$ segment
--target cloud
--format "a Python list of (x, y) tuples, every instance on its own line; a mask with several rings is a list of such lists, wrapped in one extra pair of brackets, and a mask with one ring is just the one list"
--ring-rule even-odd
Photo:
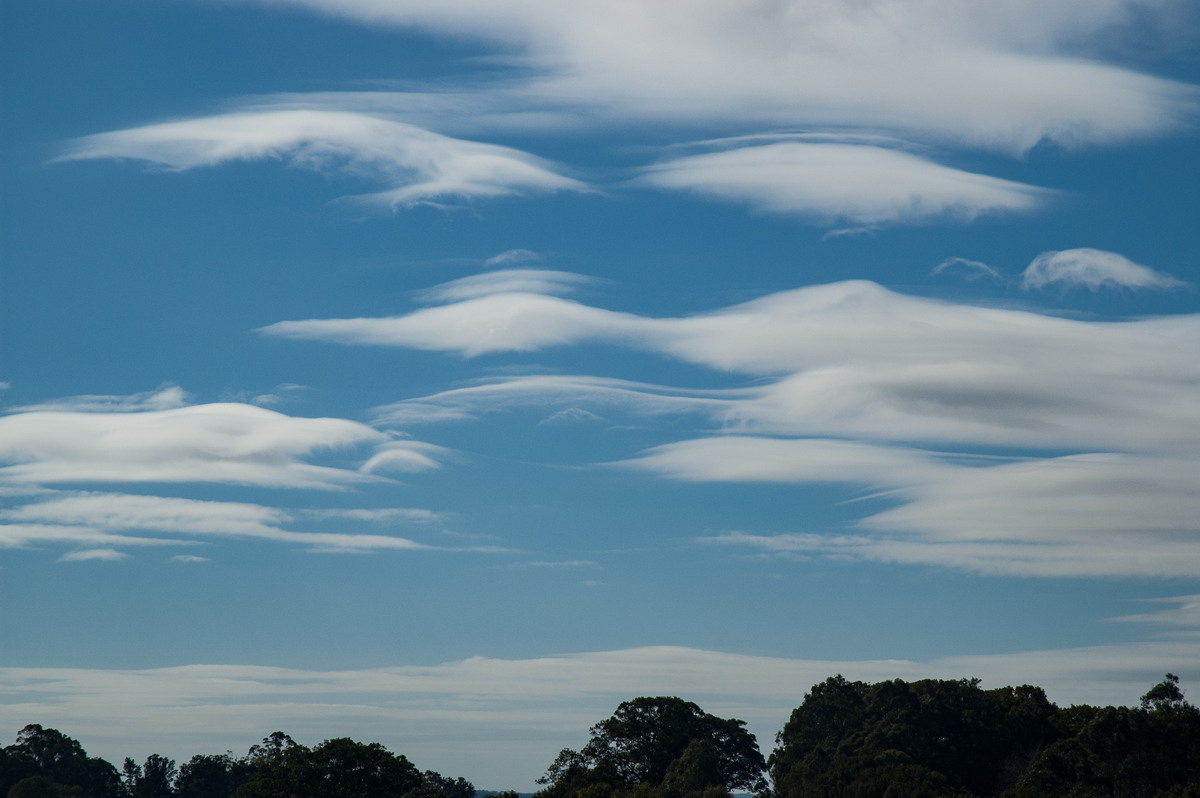
[(1148, 624), (1179, 628), (1200, 630), (1200, 595), (1185, 595), (1165, 598), (1142, 599), (1146, 602), (1178, 605), (1169, 609), (1137, 614), (1133, 614), (1111, 618), (1110, 621)]
[(175, 555), (170, 558), (170, 562), (174, 563), (189, 564), (208, 562), (212, 560), (208, 558), (194, 555)]
[(971, 458), (843, 441), (770, 439), (722, 436), (663, 445), (626, 465), (678, 480), (702, 482), (840, 483), (861, 486), (892, 507), (864, 517), (847, 528), (823, 533), (750, 534), (738, 531), (703, 540), (785, 556), (816, 555), (913, 564), (931, 564), (989, 574), (1052, 576), (1123, 576), (1188, 577), (1200, 570), (1200, 459), (1107, 454), (1041, 458)]
[(1042, 686), (1056, 703), (1131, 704), (1167, 670), (1180, 675), (1186, 685), (1200, 679), (1200, 641), (1158, 641), (992, 655), (959, 655), (923, 661), (786, 659), (666, 646), (516, 659), (476, 657), (429, 666), (400, 666), (361, 670), (319, 671), (248, 665), (196, 665), (140, 670), (0, 667), (0, 690), (17, 698), (5, 708), (14, 726), (34, 722), (61, 728), (85, 742), (90, 753), (112, 759), (133, 750), (155, 750), (178, 761), (202, 750), (249, 747), (270, 730), (283, 729), (303, 743), (315, 743), (335, 733), (380, 742), (427, 767), (477, 780), (484, 774), (507, 785), (531, 787), (567, 740), (583, 739), (588, 727), (610, 714), (619, 702), (637, 695), (681, 695), (719, 716), (743, 719), (765, 749), (811, 686), (837, 673), (856, 680), (981, 677), (985, 688), (1031, 683)]
[(509, 269), (467, 276), (420, 292), (419, 296), (425, 303), (440, 304), (480, 298), (496, 294), (517, 293), (532, 293), (546, 295), (564, 295), (572, 293), (579, 287), (597, 282), (594, 278), (568, 272), (533, 269)]
[[(64, 543), (106, 544), (110, 547), (136, 545), (184, 545), (213, 537), (263, 540), (300, 546), (316, 552), (361, 552), (387, 550), (419, 550), (436, 548), (402, 537), (389, 535), (292, 531), (282, 527), (306, 516), (382, 521), (390, 516), (380, 512), (346, 510), (334, 513), (301, 513), (254, 504), (110, 493), (74, 493), (0, 510), (0, 537), (0, 546), (25, 546)], [(395, 512), (389, 518), (412, 518)], [(172, 559), (178, 562), (191, 562), (205, 559)], [(68, 559), (82, 559), (73, 555)]]
[(60, 562), (83, 561), (116, 561), (126, 559), (128, 554), (112, 549), (93, 549), (70, 552), (60, 557)]
[(967, 280), (975, 280), (983, 277), (987, 277), (997, 282), (1005, 282), (1004, 277), (995, 269), (982, 262), (959, 257), (954, 257), (944, 260), (931, 270), (930, 275), (938, 275), (949, 272), (961, 272)]
[(477, 297), (445, 306), (422, 309), (407, 315), (388, 318), (322, 319), (279, 322), (260, 329), (263, 334), (284, 338), (333, 341), (341, 343), (407, 347), (437, 351), (459, 351), (469, 356), (501, 351), (529, 351), (557, 344), (568, 344), (587, 336), (602, 337), (631, 334), (638, 325), (636, 317), (592, 308), (571, 301), (529, 292), (511, 292)]
[(732, 398), (746, 396), (748, 392), (741, 390), (702, 390), (688, 391), (643, 383), (606, 378), (553, 375), (538, 375), (490, 381), (473, 386), (451, 390), (413, 400), (407, 400), (376, 408), (374, 414), (375, 423), (401, 426), (422, 423), (443, 423), (476, 418), (485, 413), (523, 406), (564, 406), (539, 422), (545, 425), (599, 421), (599, 415), (573, 404), (580, 403), (647, 417), (690, 412), (713, 415), (728, 411)]
[(373, 474), (380, 471), (386, 472), (395, 471), (406, 473), (413, 473), (440, 468), (440, 463), (434, 458), (449, 453), (445, 448), (431, 444), (414, 441), (401, 440), (388, 442), (378, 447), (376, 453), (360, 467), (360, 471), (366, 474)]
[(188, 405), (186, 392), (177, 386), (168, 386), (155, 391), (138, 393), (130, 395), (84, 395), (64, 398), (27, 406), (15, 408), (16, 412), (67, 412), (80, 413), (97, 412), (120, 413), (175, 409)]
[(280, 159), (297, 166), (390, 184), (386, 190), (357, 197), (362, 201), (396, 208), (447, 197), (467, 199), (583, 189), (582, 183), (556, 172), (553, 166), (528, 154), (505, 147), (451, 138), (397, 121), (351, 112), (324, 110), (269, 110), (240, 112), (96, 134), (75, 140), (59, 160), (108, 159), (132, 159), (149, 161), (177, 171), (241, 160)]
[(542, 256), (538, 253), (527, 249), (519, 248), (505, 251), (487, 259), (484, 263), (485, 267), (492, 268), (516, 264), (542, 261)]
[(1022, 274), (1022, 287), (1029, 289), (1042, 289), (1052, 285), (1059, 285), (1065, 288), (1084, 287), (1094, 291), (1104, 288), (1152, 289), (1163, 290), (1185, 287), (1186, 283), (1171, 276), (1138, 264), (1118, 254), (1089, 248), (1078, 248), (1069, 250), (1044, 252), (1035, 257)]
[[(819, 127), (900, 131), (912, 135), (1020, 153), (1046, 139), (1066, 146), (1119, 141), (1169, 130), (1195, 111), (1195, 88), (1102, 61), (1146, 19), (1166, 30), (1188, 9), (1185, 1), (1008, 0), (987, 5), (949, 1), (868, 0), (858, 3), (757, 0), (585, 0), (567, 5), (525, 0), (498, 5), (480, 0), (380, 4), (374, 0), (258, 0), (276, 5), (300, 6), (376, 25), (479, 38), (497, 44), (523, 72), (494, 88), (506, 95), (499, 108), (487, 91), (436, 91), (427, 97), (412, 93), (391, 100), (411, 113), (530, 126), (570, 125), (570, 116), (645, 119), (686, 124), (734, 120), (752, 130)], [(359, 96), (359, 104), (388, 103)]]
[(872, 283), (854, 281), (783, 292), (688, 317), (651, 318), (593, 308), (561, 298), (521, 293), (466, 300), (389, 319), (284, 323), (297, 336), (457, 350), (466, 355), (594, 342), (622, 345), (747, 378), (743, 387), (697, 390), (592, 376), (542, 375), (506, 377), (376, 408), (378, 424), (463, 421), (510, 408), (533, 407), (548, 415), (590, 413), (612, 421), (690, 416), (709, 427), (710, 436), (662, 445), (618, 465), (686, 481), (840, 483), (875, 493), (890, 509), (867, 511), (854, 529), (820, 531), (847, 537), (831, 543), (827, 537), (738, 538), (740, 545), (801, 547), (832, 556), (930, 564), (996, 574), (1095, 576), (1183, 576), (1200, 571), (1200, 460), (1200, 412), (1193, 391), (1200, 378), (1200, 315), (1117, 322), (1078, 321), (1007, 309), (978, 307), (900, 295)]
[(331, 489), (372, 478), (363, 471), (303, 462), (318, 452), (362, 446), (388, 447), (389, 437), (365, 425), (344, 419), (293, 417), (253, 405), (220, 403), (153, 409), (155, 402), (136, 397), (127, 401), (111, 397), (84, 397), (25, 409), (0, 419), (0, 482), (19, 485), (94, 482), (213, 482), (278, 487)]
[(706, 197), (748, 204), (761, 211), (802, 215), (823, 223), (848, 223), (869, 226), (896, 223), (912, 223), (940, 219), (971, 221), (982, 213), (1028, 211), (1040, 206), (1051, 192), (1027, 185), (950, 168), (899, 150), (857, 144), (784, 141), (668, 160), (647, 168), (638, 183), (656, 188), (688, 191)]
[(1200, 443), (1200, 409), (1193, 400), (1193, 386), (1200, 377), (1200, 315), (1118, 322), (1076, 321), (1021, 311), (948, 303), (898, 294), (862, 280), (788, 290), (730, 307), (686, 317), (652, 318), (601, 309), (554, 297), (524, 293), (490, 295), (390, 318), (313, 320), (277, 323), (262, 332), (285, 337), (451, 351), (469, 356), (588, 343), (615, 344), (753, 378), (744, 388), (727, 391), (699, 391), (592, 377), (548, 375), (501, 379), (381, 407), (378, 418), (389, 423), (469, 419), (495, 406), (533, 404), (590, 409), (589, 402), (646, 414), (673, 412), (704, 413), (724, 432), (1008, 446), (1192, 450)]
[(366, 509), (354, 508), (350, 509), (328, 508), (320, 509), (307, 509), (301, 512), (307, 517), (320, 518), (342, 518), (367, 521), (378, 523), (393, 523), (399, 521), (409, 523), (430, 523), (442, 520), (443, 514), (431, 510), (416, 508), (380, 508)]

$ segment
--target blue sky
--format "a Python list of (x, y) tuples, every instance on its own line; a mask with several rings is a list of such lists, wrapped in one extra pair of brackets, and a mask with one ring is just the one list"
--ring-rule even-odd
[(3, 22), (3, 271), (0, 340), (0, 693), (10, 734), (31, 721), (59, 727), (102, 757), (240, 751), (277, 727), (310, 744), (337, 735), (380, 741), (418, 763), (490, 788), (529, 788), (561, 747), (582, 744), (588, 726), (634, 695), (676, 694), (749, 722), (765, 750), (806, 689), (835, 672), (854, 678), (982, 677), (986, 686), (1036, 682), (1057, 702), (1131, 703), (1167, 670), (1200, 684), (1200, 267), (1197, 12), (1184, 0), (762, 2), (393, 0), (6, 0)]

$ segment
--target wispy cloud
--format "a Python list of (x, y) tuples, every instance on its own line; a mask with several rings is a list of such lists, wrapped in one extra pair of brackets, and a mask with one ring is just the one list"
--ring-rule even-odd
[[(346, 419), (294, 417), (249, 404), (227, 403), (175, 406), (176, 392), (172, 390), (146, 397), (80, 397), (28, 408), (0, 418), (0, 482), (11, 484), (213, 482), (279, 487), (331, 489), (372, 478), (368, 471), (308, 463), (305, 459), (323, 451), (368, 446), (383, 454), (397, 444), (376, 429)], [(169, 409), (157, 409), (164, 394), (170, 394)]]
[(498, 268), (504, 266), (511, 266), (515, 264), (529, 263), (541, 261), (543, 257), (538, 253), (527, 249), (519, 248), (505, 251), (487, 259), (483, 264), (489, 268)]
[(1148, 599), (1142, 600), (1153, 603), (1177, 605), (1166, 609), (1158, 610), (1146, 613), (1131, 614), (1108, 619), (1114, 621), (1147, 624), (1200, 631), (1200, 595), (1185, 595), (1173, 597)]
[(783, 141), (673, 159), (649, 167), (638, 182), (652, 187), (687, 191), (708, 197), (742, 203), (763, 211), (801, 215), (824, 223), (846, 223), (870, 226), (944, 219), (969, 222), (982, 213), (1028, 211), (1040, 206), (1052, 193), (1032, 186), (954, 169), (900, 150), (856, 144)]
[(14, 408), (15, 412), (57, 412), (88, 413), (95, 412), (106, 413), (135, 412), (175, 409), (189, 404), (187, 394), (179, 386), (167, 386), (156, 390), (128, 395), (84, 395), (62, 398), (36, 404)]
[(385, 190), (361, 196), (357, 199), (394, 208), (446, 198), (475, 199), (518, 194), (584, 189), (583, 184), (558, 172), (552, 164), (525, 153), (505, 147), (447, 137), (398, 121), (351, 112), (322, 110), (270, 110), (250, 111), (159, 124), (93, 135), (74, 141), (60, 160), (103, 159), (132, 159), (148, 161), (178, 171), (242, 160), (281, 159), (293, 165), (388, 184)]
[(113, 549), (91, 549), (71, 552), (63, 555), (59, 560), (64, 562), (87, 561), (116, 561), (125, 559), (130, 555)]
[(1041, 289), (1050, 286), (1059, 286), (1063, 288), (1084, 287), (1094, 291), (1104, 288), (1115, 289), (1151, 289), (1164, 290), (1185, 287), (1187, 283), (1134, 262), (1119, 254), (1090, 248), (1079, 248), (1069, 250), (1044, 252), (1035, 257), (1022, 274), (1021, 283), (1025, 289)]
[[(299, 512), (254, 504), (113, 493), (72, 493), (0, 510), (0, 546), (105, 545), (104, 549), (90, 549), (63, 555), (65, 560), (95, 559), (100, 557), (89, 553), (98, 550), (119, 553), (119, 548), (130, 546), (192, 545), (217, 538), (254, 539), (292, 545), (319, 552), (356, 552), (433, 549), (438, 548), (394, 535), (293, 531), (284, 527), (308, 517), (334, 517), (378, 523), (397, 520), (410, 521), (415, 513), (422, 523), (430, 520), (416, 511), (346, 510), (321, 513)], [(175, 562), (194, 562), (207, 558), (174, 557)]]
[(985, 277), (1001, 283), (1006, 279), (995, 269), (983, 262), (959, 257), (953, 257), (944, 260), (931, 270), (931, 276), (947, 273), (959, 273), (964, 275), (966, 280), (974, 280)]

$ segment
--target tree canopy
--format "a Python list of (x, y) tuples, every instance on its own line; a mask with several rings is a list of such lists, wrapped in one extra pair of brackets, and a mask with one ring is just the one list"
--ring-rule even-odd
[(834, 795), (861, 798), (971, 798), (975, 796), (1027, 798), (1200, 798), (1200, 711), (1185, 702), (1173, 674), (1145, 695), (1140, 708), (1080, 706), (1060, 709), (1048, 701), (1042, 689), (1028, 685), (982, 690), (977, 680), (862, 683), (835, 676), (814, 687), (777, 737), (778, 746), (769, 759), (776, 798), (829, 798)]
[(745, 730), (743, 721), (712, 716), (693, 703), (676, 697), (642, 697), (621, 703), (612, 716), (592, 726), (590, 741), (579, 751), (564, 749), (539, 782), (548, 785), (540, 794), (546, 798), (575, 795), (584, 791), (595, 798), (603, 794), (628, 791), (640, 786), (679, 796), (698, 795), (711, 788), (726, 792), (734, 790), (761, 792), (766, 789), (765, 763), (754, 736)]

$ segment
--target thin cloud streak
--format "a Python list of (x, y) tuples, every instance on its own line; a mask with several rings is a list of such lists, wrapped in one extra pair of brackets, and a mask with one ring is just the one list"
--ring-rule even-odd
[[(259, 540), (298, 545), (317, 552), (365, 552), (389, 550), (431, 550), (439, 548), (394, 535), (291, 531), (283, 527), (311, 516), (383, 523), (401, 521), (427, 523), (432, 519), (418, 511), (348, 510), (313, 513), (245, 503), (110, 493), (74, 493), (33, 502), (0, 511), (0, 546), (23, 547), (63, 544), (105, 546), (110, 550), (125, 546), (191, 545), (216, 538)], [(91, 559), (78, 552), (64, 555), (64, 559)]]

